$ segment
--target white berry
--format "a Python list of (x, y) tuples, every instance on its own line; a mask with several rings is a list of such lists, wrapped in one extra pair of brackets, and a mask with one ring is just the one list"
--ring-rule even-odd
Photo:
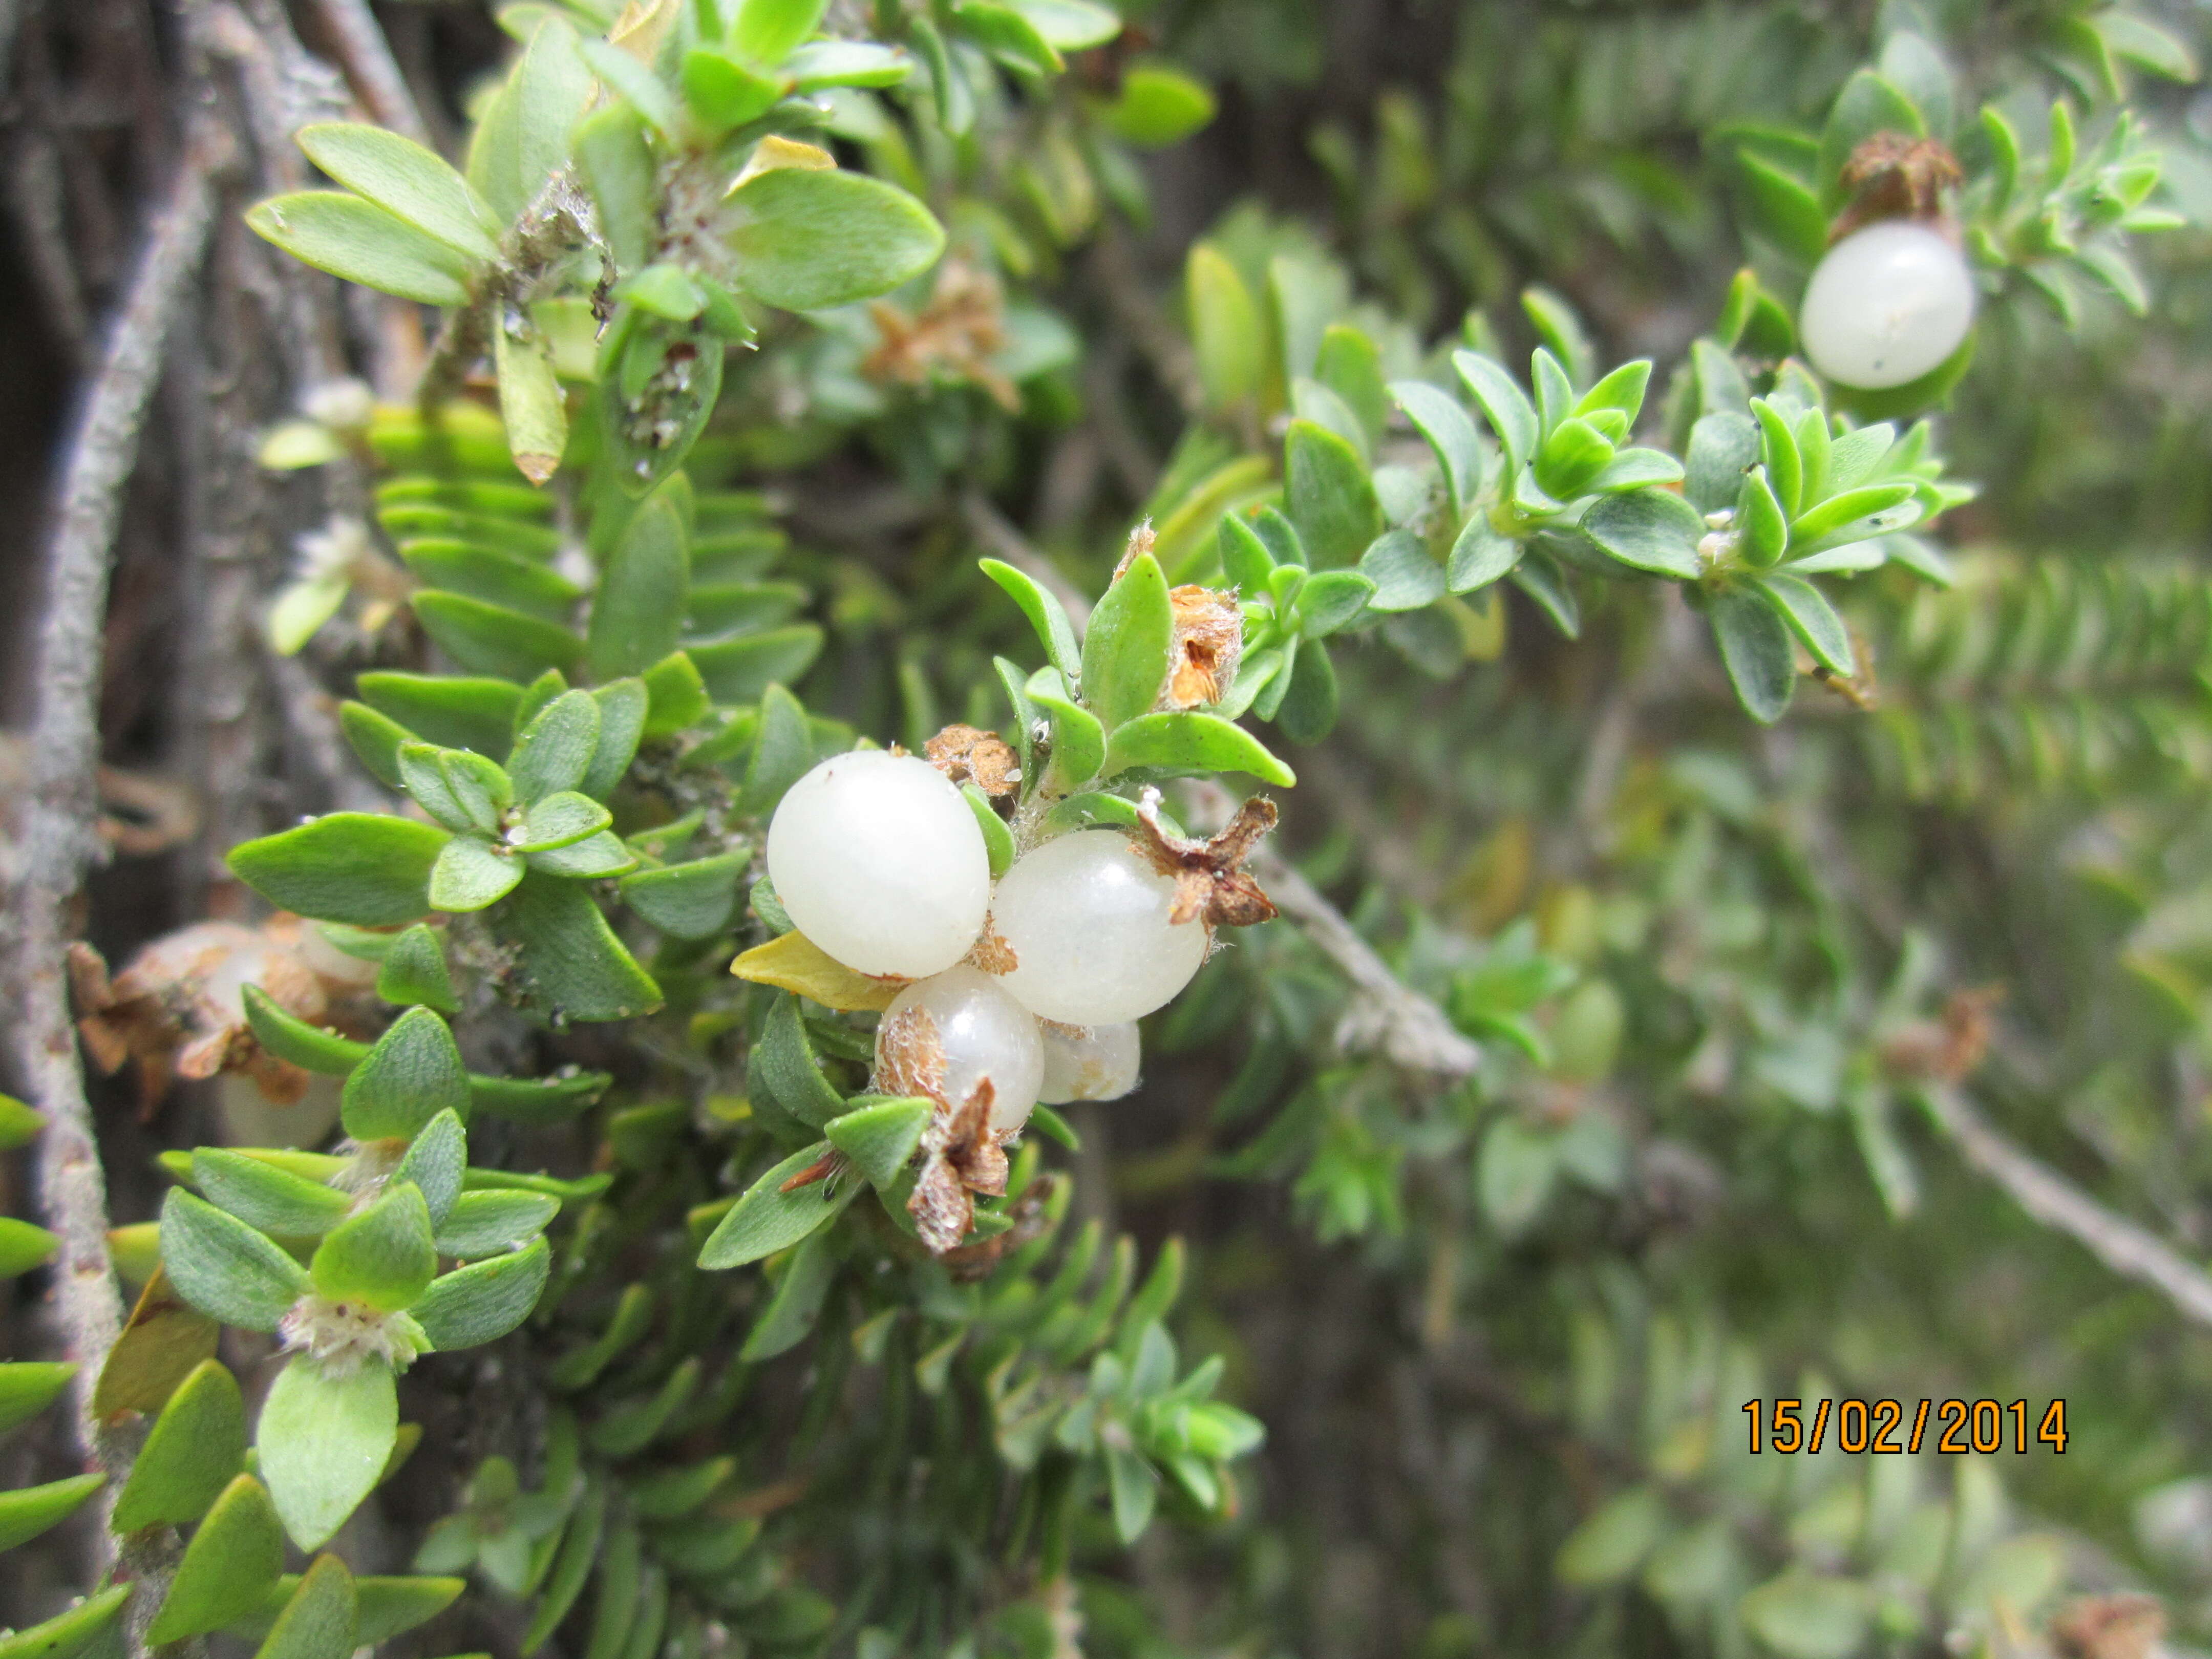
[(892, 1001), (879, 1024), (876, 1048), (877, 1086), (892, 1092), (929, 1094), (956, 1108), (964, 1103), (987, 1079), (994, 1090), (989, 1127), (1004, 1135), (1024, 1126), (1038, 1098), (1045, 1064), (1038, 1023), (989, 975), (963, 963), (908, 986)]
[(1903, 386), (1937, 368), (1960, 348), (1972, 325), (1976, 300), (1973, 279), (1963, 254), (1939, 233), (1921, 223), (1889, 219), (1860, 228), (1832, 246), (1814, 270), (1800, 309), (1799, 331), (1808, 358), (1822, 375), (1845, 386), (1872, 390)]
[(836, 960), (862, 974), (922, 978), (949, 968), (969, 950), (980, 933), (989, 901), (989, 861), (982, 834), (965, 799), (945, 776), (921, 758), (860, 750), (824, 760), (789, 788), (775, 811), (767, 838), (767, 867), (777, 896), (798, 931)]
[(1000, 881), (992, 900), (992, 928), (1011, 951), (1017, 964), (1001, 980), (1008, 992), (1038, 1017), (1085, 1027), (1131, 1021), (1166, 1004), (1191, 980), (1207, 954), (1211, 938), (1202, 920), (1170, 922), (1176, 884), (1157, 872), (1121, 833), (1103, 829), (1076, 832), (1048, 842), (1018, 859)]
[(1140, 1060), (1140, 1037), (1136, 1023), (1126, 1022), (1087, 1028), (1069, 1026), (1054, 1022), (1040, 1022), (1043, 1060), (1043, 1079), (1039, 1098), (1044, 1103), (1055, 1105), (1078, 1101), (1107, 1101), (1123, 1097), (1137, 1085)]

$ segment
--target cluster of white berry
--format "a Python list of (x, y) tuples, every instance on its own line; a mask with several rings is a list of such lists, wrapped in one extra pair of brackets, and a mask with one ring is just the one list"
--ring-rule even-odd
[(778, 899), (798, 932), (836, 961), (861, 975), (911, 980), (885, 1012), (877, 1042), (877, 1085), (892, 1092), (927, 1092), (957, 1108), (990, 1085), (990, 1128), (1003, 1137), (1021, 1128), (1036, 1104), (1119, 1098), (1136, 1085), (1140, 1053), (1136, 1019), (1165, 1005), (1191, 981), (1210, 951), (1212, 927), (1202, 915), (1176, 921), (1178, 886), (1119, 830), (1097, 828), (1060, 835), (1021, 854), (994, 886), (985, 839), (966, 797), (931, 763), (916, 757), (858, 750), (821, 763), (790, 788), (777, 808), (767, 836), (767, 868)]

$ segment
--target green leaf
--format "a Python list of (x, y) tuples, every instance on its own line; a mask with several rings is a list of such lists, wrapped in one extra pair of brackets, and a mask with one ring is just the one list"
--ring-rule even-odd
[(1555, 1184), (1558, 1170), (1554, 1137), (1535, 1131), (1509, 1113), (1495, 1118), (1483, 1137), (1477, 1171), (1477, 1192), (1486, 1216), (1500, 1233), (1510, 1238), (1525, 1231), (1541, 1212)]
[(382, 1000), (402, 1005), (420, 1005), (451, 1016), (459, 1011), (459, 1000), (454, 993), (440, 933), (424, 924), (416, 924), (395, 938), (385, 953), (376, 983), (377, 994)]
[(1866, 485), (1843, 491), (1800, 515), (1790, 528), (1791, 545), (1808, 554), (1907, 529), (1922, 517), (1919, 504), (1913, 499), (1916, 485), (1910, 480)]
[(836, 1274), (838, 1258), (829, 1233), (817, 1231), (799, 1244), (785, 1265), (772, 1297), (750, 1328), (738, 1356), (742, 1363), (753, 1364), (775, 1357), (794, 1347), (811, 1332)]
[(0, 1217), (0, 1279), (19, 1276), (46, 1263), (58, 1253), (61, 1242), (58, 1236), (43, 1228), (15, 1218)]
[(600, 705), (590, 692), (578, 690), (562, 693), (537, 714), (518, 738), (507, 766), (518, 799), (527, 806), (556, 793), (576, 790), (590, 767), (601, 738)]
[(311, 161), (331, 178), (476, 261), (489, 261), (499, 252), (492, 233), (498, 228), (489, 210), (457, 171), (430, 150), (396, 133), (372, 125), (341, 123), (312, 125), (300, 129), (295, 139)]
[(666, 738), (680, 732), (705, 717), (710, 706), (707, 688), (690, 655), (680, 650), (646, 670), (641, 677), (648, 698), (647, 715), (640, 733), (642, 739)]
[(579, 123), (572, 138), (579, 172), (597, 210), (599, 227), (619, 268), (635, 272), (652, 257), (657, 201), (656, 164), (647, 135), (647, 120), (666, 137), (681, 123), (678, 104), (652, 70), (624, 50), (604, 40), (588, 40), (579, 43), (585, 58), (602, 81), (619, 90), (623, 98), (592, 112)]
[(1118, 97), (1106, 113), (1112, 130), (1128, 143), (1145, 148), (1164, 148), (1181, 143), (1211, 123), (1218, 106), (1213, 94), (1203, 83), (1169, 64), (1138, 63), (1123, 69)]
[(10, 1550), (48, 1530), (67, 1517), (106, 1482), (106, 1475), (95, 1473), (70, 1477), (43, 1485), (0, 1492), (0, 1551)]
[(1134, 1451), (1120, 1445), (1108, 1445), (1107, 1453), (1109, 1493), (1116, 1533), (1123, 1546), (1133, 1544), (1149, 1525), (1157, 1498), (1157, 1479), (1149, 1465)]
[(980, 561), (980, 568), (1012, 598), (1030, 622), (1044, 647), (1048, 662), (1070, 681), (1080, 677), (1082, 649), (1064, 606), (1050, 591), (1016, 568), (993, 558)]
[(797, 1243), (834, 1218), (860, 1189), (859, 1183), (841, 1182), (833, 1194), (829, 1181), (819, 1181), (785, 1192), (783, 1183), (817, 1164), (833, 1149), (827, 1139), (789, 1157), (757, 1180), (725, 1215), (702, 1249), (698, 1265), (708, 1270), (734, 1268), (767, 1257)]
[(1300, 637), (1310, 641), (1324, 638), (1352, 623), (1366, 609), (1376, 589), (1374, 579), (1357, 570), (1328, 570), (1316, 573), (1301, 586), (1295, 605)]
[(341, 1111), (346, 1132), (358, 1139), (410, 1139), (441, 1112), (451, 1109), (465, 1118), (469, 1108), (467, 1074), (450, 1029), (438, 1013), (416, 1006), (404, 1012), (348, 1077), (343, 1090)]
[(524, 312), (504, 312), (492, 321), (494, 359), (501, 420), (515, 467), (533, 484), (543, 485), (556, 472), (568, 444), (568, 427), (566, 395), (556, 376), (550, 343)]
[(1687, 501), (1701, 514), (1734, 508), (1737, 503), (1745, 475), (1760, 459), (1762, 452), (1760, 428), (1749, 416), (1727, 411), (1702, 416), (1692, 427), (1687, 456), (1684, 492)]
[(1062, 52), (1082, 50), (1105, 44), (1121, 31), (1121, 20), (1112, 9), (1091, 0), (1012, 0), (1012, 3), (1053, 46)]
[(422, 738), (447, 747), (474, 750), (495, 761), (504, 760), (511, 744), (521, 687), (506, 679), (386, 672), (363, 673), (356, 684), (358, 695), (368, 706)]
[(828, 0), (742, 0), (731, 33), (732, 45), (746, 59), (766, 69), (781, 64), (796, 47), (817, 30)]
[(754, 1055), (760, 1081), (785, 1111), (807, 1127), (817, 1129), (846, 1110), (846, 1103), (819, 1071), (795, 999), (786, 994), (775, 999)]
[(1736, 586), (1711, 595), (1707, 611), (1728, 674), (1745, 708), (1759, 722), (1771, 725), (1785, 712), (1794, 691), (1796, 676), (1790, 631), (1773, 604), (1759, 593)]
[(1746, 477), (1736, 514), (1740, 534), (1740, 550), (1746, 562), (1758, 568), (1770, 568), (1780, 559), (1790, 544), (1790, 529), (1784, 512), (1762, 466), (1754, 466)]
[(1549, 495), (1559, 501), (1570, 501), (1584, 492), (1614, 457), (1614, 445), (1589, 421), (1571, 416), (1554, 426), (1541, 444), (1533, 469), (1536, 482)]
[(55, 1362), (17, 1362), (0, 1364), (0, 1434), (6, 1433), (44, 1411), (60, 1394), (79, 1369), (75, 1364)]
[(1166, 580), (1157, 561), (1148, 553), (1136, 558), (1110, 586), (1093, 612), (1083, 647), (1082, 695), (1085, 705), (1108, 732), (1150, 709), (1157, 701), (1168, 676), (1174, 617)]
[(1043, 787), (1055, 793), (1076, 790), (1097, 776), (1105, 754), (1105, 731), (1097, 718), (1069, 699), (1057, 670), (1039, 669), (1024, 687), (1025, 696), (1047, 720), (1051, 727), (1050, 757)]
[(380, 1362), (368, 1361), (347, 1376), (332, 1376), (313, 1358), (300, 1354), (278, 1375), (264, 1403), (255, 1434), (259, 1470), (289, 1535), (301, 1550), (315, 1549), (335, 1533), (380, 1480), (398, 1432), (396, 1395), (392, 1371)]
[(1264, 337), (1260, 311), (1237, 269), (1211, 242), (1194, 243), (1187, 258), (1185, 279), (1194, 346), (1200, 380), (1209, 408), (1220, 411), (1257, 398), (1263, 380)]
[(813, 743), (803, 706), (786, 690), (779, 685), (769, 687), (761, 698), (760, 734), (747, 764), (744, 786), (738, 798), (739, 811), (750, 816), (769, 816), (788, 788), (816, 764)]
[(1390, 383), (1389, 391), (1436, 454), (1446, 486), (1449, 505), (1455, 516), (1465, 513), (1480, 489), (1483, 474), (1482, 441), (1471, 417), (1454, 397), (1424, 381), (1400, 380)]
[(1483, 412), (1505, 453), (1507, 476), (1517, 475), (1522, 466), (1533, 459), (1540, 437), (1536, 411), (1508, 370), (1491, 358), (1475, 352), (1462, 350), (1453, 353), (1452, 363)]
[(776, 80), (750, 66), (725, 47), (710, 44), (686, 52), (682, 61), (681, 81), (684, 99), (699, 124), (717, 136), (759, 118), (777, 101), (781, 90)]
[(181, 1189), (172, 1189), (164, 1200), (161, 1218), (163, 1266), (169, 1279), (183, 1299), (210, 1317), (246, 1329), (273, 1332), (284, 1314), (310, 1286), (307, 1273), (276, 1244), (249, 1225)]
[(0, 1094), (0, 1152), (15, 1150), (30, 1143), (47, 1126), (45, 1115), (14, 1097)]
[(624, 903), (653, 927), (673, 938), (693, 939), (714, 938), (728, 926), (735, 909), (738, 883), (751, 861), (748, 854), (731, 853), (659, 869), (636, 872), (622, 878), (620, 890)]
[(891, 1188), (911, 1161), (934, 1109), (934, 1103), (926, 1098), (895, 1097), (876, 1100), (830, 1121), (823, 1128), (830, 1144), (845, 1155), (872, 1186), (881, 1190)]
[(1739, 149), (1735, 160), (1740, 179), (1749, 205), (1752, 225), (1790, 258), (1808, 267), (1817, 264), (1827, 246), (1828, 217), (1814, 189), (1748, 149)]
[(819, 655), (825, 637), (819, 625), (806, 622), (730, 641), (687, 646), (687, 652), (715, 703), (740, 704), (757, 701), (770, 684), (787, 684), (798, 679)]
[(145, 1526), (183, 1526), (201, 1517), (246, 1464), (246, 1403), (236, 1379), (216, 1360), (202, 1360), (169, 1396), (133, 1464), (107, 1525), (116, 1533), (134, 1533)]
[(1060, 57), (1018, 10), (984, 0), (958, 0), (951, 14), (954, 31), (984, 49), (992, 58), (1018, 73), (1042, 78), (1059, 73), (1066, 66)]
[(226, 860), (230, 870), (271, 904), (309, 917), (372, 927), (416, 921), (431, 908), (427, 889), (431, 868), (450, 836), (435, 827), (392, 817), (341, 811), (323, 817), (292, 830), (245, 843), (233, 849)]
[(1791, 426), (1783, 411), (1766, 398), (1753, 399), (1751, 408), (1760, 430), (1763, 453), (1768, 482), (1784, 516), (1795, 518), (1802, 503), (1802, 461)]
[(1274, 714), (1275, 723), (1292, 743), (1309, 745), (1321, 742), (1334, 727), (1339, 710), (1339, 690), (1334, 666), (1325, 645), (1310, 641), (1297, 657), (1294, 674)]
[[(472, 1075), (471, 1080), (471, 1099), (476, 1109), (526, 1124), (549, 1125), (568, 1121), (597, 1103), (613, 1081), (610, 1073), (586, 1072), (544, 1080), (495, 1079)], [(492, 1172), (471, 1169), (468, 1178), (473, 1185)]]
[(258, 1230), (278, 1237), (301, 1239), (319, 1237), (347, 1214), (351, 1206), (351, 1196), (325, 1183), (306, 1178), (245, 1154), (222, 1148), (202, 1146), (191, 1154), (192, 1182), (210, 1202)]
[(1818, 589), (1801, 577), (1784, 571), (1775, 571), (1759, 578), (1757, 586), (1815, 659), (1833, 672), (1848, 677), (1855, 672), (1854, 657), (1848, 629)]
[(477, 836), (453, 836), (441, 853), (431, 873), (428, 893), (430, 907), (442, 913), (464, 914), (482, 910), (507, 895), (521, 878), (526, 868), (523, 860)]
[(582, 841), (546, 851), (529, 853), (526, 857), (532, 870), (568, 879), (588, 879), (615, 876), (635, 868), (639, 861), (619, 837), (603, 830)]
[(252, 1475), (240, 1474), (223, 1486), (184, 1553), (166, 1597), (147, 1632), (149, 1644), (158, 1645), (204, 1634), (231, 1623), (259, 1606), (277, 1582), (283, 1569), (284, 1542), (283, 1527), (265, 1487)]
[(962, 792), (975, 817), (985, 842), (992, 879), (1000, 878), (1015, 860), (1015, 848), (1011, 830), (981, 788), (972, 783), (961, 785)]
[(580, 1020), (619, 1019), (649, 1012), (661, 1004), (659, 988), (640, 967), (610, 927), (586, 888), (575, 882), (534, 872), (520, 884), (496, 916), (497, 930), (518, 943), (517, 981), (528, 1003), (545, 1012)]
[(738, 260), (738, 282), (754, 297), (786, 310), (812, 310), (845, 305), (888, 292), (933, 264), (944, 247), (945, 233), (925, 208), (908, 193), (878, 179), (847, 172), (780, 168), (759, 174), (732, 193), (725, 204), (735, 224), (727, 239)]
[(599, 1541), (604, 1533), (608, 1501), (605, 1487), (595, 1481), (587, 1487), (562, 1537), (544, 1594), (522, 1638), (519, 1650), (526, 1659), (544, 1643), (574, 1604), (598, 1557)]
[(1382, 529), (1381, 514), (1370, 481), (1356, 450), (1344, 438), (1310, 421), (1292, 420), (1285, 440), (1285, 495), (1288, 514), (1316, 568), (1352, 564)]
[(1746, 1628), (1784, 1659), (1848, 1659), (1864, 1642), (1873, 1607), (1866, 1587), (1850, 1580), (1812, 1576), (1800, 1569), (1793, 1569), (1744, 1595), (1737, 1604), (1737, 1616)]
[(304, 263), (340, 277), (404, 299), (441, 307), (457, 307), (467, 301), (474, 264), (468, 256), (374, 204), (344, 191), (315, 191), (278, 195), (255, 204), (245, 216), (249, 228)]
[(330, 1231), (315, 1252), (309, 1268), (318, 1292), (332, 1302), (363, 1304), (384, 1313), (403, 1311), (420, 1298), (437, 1270), (434, 1230), (424, 1194), (411, 1183), (391, 1184), (375, 1202)]
[(1582, 1588), (1595, 1588), (1623, 1582), (1632, 1575), (1666, 1532), (1669, 1518), (1664, 1501), (1655, 1488), (1641, 1486), (1615, 1497), (1578, 1525), (1559, 1548), (1555, 1569), (1562, 1583)]
[(1117, 729), (1109, 740), (1103, 772), (1108, 777), (1140, 767), (1177, 775), (1231, 771), (1247, 773), (1267, 782), (1286, 787), (1295, 783), (1295, 774), (1245, 729), (1208, 714), (1185, 712), (1146, 715)]
[(1444, 568), (1447, 590), (1456, 595), (1482, 588), (1510, 572), (1522, 556), (1523, 543), (1498, 532), (1486, 511), (1478, 510), (1466, 523), (1455, 543)]
[(582, 641), (567, 628), (514, 609), (442, 590), (422, 589), (412, 595), (410, 604), (427, 635), (465, 669), (520, 680), (530, 679), (547, 669), (572, 666), (582, 652)]
[(467, 1138), (459, 1113), (449, 1109), (440, 1113), (417, 1134), (389, 1178), (393, 1184), (411, 1182), (422, 1192), (433, 1225), (441, 1225), (459, 1195), (465, 1176)]
[(356, 1645), (358, 1624), (358, 1604), (356, 1583), (344, 1564), (337, 1556), (319, 1555), (304, 1574), (257, 1652), (254, 1659), (347, 1659)]
[(574, 845), (605, 831), (613, 820), (610, 811), (598, 801), (576, 790), (564, 790), (542, 797), (528, 809), (521, 826), (522, 838), (511, 843), (517, 851), (526, 854), (556, 850)]
[(438, 1352), (451, 1352), (494, 1340), (517, 1328), (535, 1306), (550, 1272), (550, 1248), (542, 1235), (520, 1250), (489, 1258), (438, 1277), (410, 1310)]
[(542, 1233), (561, 1209), (559, 1200), (546, 1194), (511, 1190), (486, 1190), (461, 1194), (436, 1231), (437, 1254), (466, 1261), (520, 1249)]
[(1679, 495), (1661, 489), (1642, 489), (1606, 497), (1586, 513), (1580, 526), (1585, 535), (1607, 556), (1633, 568), (1686, 580), (1696, 580), (1705, 570), (1697, 549), (1706, 531), (1701, 515)]
[(792, 78), (794, 91), (804, 92), (828, 87), (881, 88), (902, 84), (911, 76), (914, 59), (896, 49), (871, 42), (823, 40), (801, 46), (785, 61), (784, 72)]
[(600, 680), (641, 672), (674, 652), (684, 616), (689, 582), (688, 539), (682, 515), (665, 489), (643, 502), (633, 514), (602, 574), (592, 611), (587, 645), (590, 670)]
[(0, 1638), (0, 1659), (78, 1659), (119, 1615), (136, 1586), (126, 1582), (94, 1594), (74, 1607), (36, 1626)]
[(451, 830), (489, 833), (498, 826), (498, 808), (485, 790), (465, 787), (474, 782), (465, 771), (459, 777), (465, 788), (459, 790), (440, 763), (446, 751), (430, 744), (413, 742), (402, 744), (395, 755), (403, 786), (426, 813)]

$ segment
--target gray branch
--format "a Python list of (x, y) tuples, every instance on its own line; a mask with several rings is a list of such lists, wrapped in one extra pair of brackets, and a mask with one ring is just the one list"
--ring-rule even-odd
[(380, 125), (427, 146), (430, 137), (409, 84), (393, 57), (386, 38), (367, 0), (315, 0), (314, 11), (328, 33), (347, 77), (373, 118)]
[[(127, 1467), (129, 1447), (96, 1425), (89, 1405), (101, 1362), (122, 1327), (123, 1304), (109, 1255), (105, 1183), (68, 1002), (64, 962), (70, 902), (100, 847), (97, 831), (98, 712), (110, 557), (124, 488), (136, 464), (143, 422), (160, 377), (168, 335), (207, 244), (216, 199), (211, 177), (225, 145), (211, 128), (193, 136), (168, 199), (157, 214), (68, 447), (45, 569), (46, 607), (38, 644), (37, 699), (23, 824), (21, 871), (9, 912), (18, 1006), (13, 1046), (27, 1093), (49, 1119), (40, 1141), (38, 1193), (44, 1216), (62, 1241), (52, 1299), (69, 1356), (81, 1366), (71, 1389), (81, 1439), (89, 1457), (114, 1474)], [(96, 1528), (101, 1551), (114, 1547), (103, 1523)]]
[(2212, 1278), (2145, 1230), (2102, 1206), (2006, 1139), (1956, 1087), (1932, 1083), (1919, 1096), (1935, 1125), (1956, 1145), (1970, 1166), (2000, 1186), (2031, 1218), (2073, 1237), (2115, 1273), (2158, 1291), (2187, 1317), (2212, 1328)]

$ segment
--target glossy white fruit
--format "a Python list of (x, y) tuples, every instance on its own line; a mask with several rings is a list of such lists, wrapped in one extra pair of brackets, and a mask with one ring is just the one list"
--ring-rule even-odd
[(1131, 1021), (1164, 1005), (1187, 985), (1206, 957), (1211, 942), (1206, 924), (1196, 919), (1175, 926), (1169, 920), (1176, 884), (1155, 872), (1120, 831), (1101, 829), (1066, 834), (1020, 857), (1001, 879), (992, 900), (992, 928), (1012, 951), (1017, 965), (1000, 981), (1013, 996), (1038, 1017), (1085, 1027)]
[(1831, 248), (1813, 273), (1801, 309), (1799, 330), (1808, 359), (1821, 374), (1843, 385), (1872, 390), (1903, 386), (1936, 369), (1959, 349), (1972, 325), (1976, 298), (1973, 278), (1963, 254), (1936, 230), (1911, 221), (1887, 220), (1859, 228)]
[(767, 836), (767, 867), (778, 897), (799, 932), (836, 960), (862, 974), (922, 978), (947, 969), (966, 954), (979, 935), (989, 901), (989, 855), (972, 810), (956, 787), (925, 760), (874, 750), (836, 756), (814, 768), (788, 790), (776, 810)]
[(1085, 1028), (1040, 1022), (1043, 1058), (1043, 1079), (1039, 1100), (1052, 1106), (1078, 1101), (1109, 1101), (1124, 1097), (1138, 1085), (1141, 1048), (1139, 1028), (1133, 1021)]
[[(878, 1087), (902, 1089), (917, 1086), (921, 1071), (932, 1071), (941, 1061), (937, 1092), (955, 1107), (965, 1103), (987, 1078), (994, 1088), (990, 1127), (1002, 1133), (1012, 1133), (1025, 1123), (1038, 1098), (1043, 1072), (1043, 1051), (1037, 1022), (990, 975), (963, 963), (906, 988), (889, 1006), (878, 1027), (877, 1061)], [(930, 1025), (917, 1033), (911, 1012), (927, 1014)], [(893, 1042), (907, 1045), (902, 1053), (889, 1052)], [(930, 1051), (926, 1037), (933, 1036), (936, 1048)]]

